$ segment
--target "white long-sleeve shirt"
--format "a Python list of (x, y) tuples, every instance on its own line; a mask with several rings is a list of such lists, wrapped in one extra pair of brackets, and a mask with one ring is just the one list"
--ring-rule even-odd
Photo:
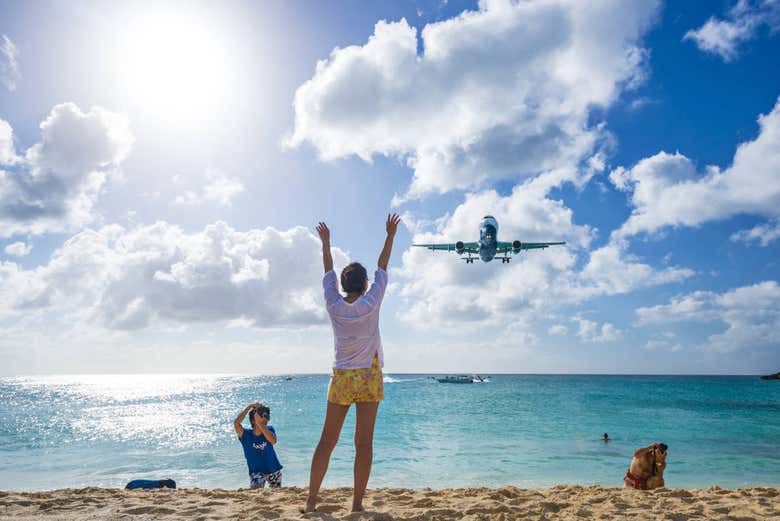
[(383, 268), (377, 268), (373, 283), (367, 292), (351, 303), (345, 302), (338, 290), (338, 278), (333, 269), (325, 274), (323, 280), (324, 295), (327, 309), (332, 323), (334, 335), (334, 368), (341, 369), (370, 368), (375, 354), (381, 368), (383, 364), (383, 352), (379, 329), (379, 312), (387, 284), (387, 273)]

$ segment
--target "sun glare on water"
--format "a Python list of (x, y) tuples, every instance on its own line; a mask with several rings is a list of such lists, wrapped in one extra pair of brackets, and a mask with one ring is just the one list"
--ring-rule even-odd
[(204, 12), (146, 10), (124, 18), (117, 39), (114, 61), (117, 86), (126, 101), (136, 109), (156, 112), (160, 118), (186, 123), (217, 110), (229, 104), (233, 75), (232, 58), (228, 43), (228, 32)]

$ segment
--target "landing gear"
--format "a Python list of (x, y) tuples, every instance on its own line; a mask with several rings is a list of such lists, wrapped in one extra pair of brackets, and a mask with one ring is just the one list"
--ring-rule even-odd
[(465, 258), (466, 263), (469, 264), (474, 262), (474, 257), (473, 259), (470, 253), (469, 253), (468, 257)]
[(505, 253), (503, 257), (501, 257), (502, 263), (509, 263), (511, 259), (511, 257), (507, 256), (509, 255)]

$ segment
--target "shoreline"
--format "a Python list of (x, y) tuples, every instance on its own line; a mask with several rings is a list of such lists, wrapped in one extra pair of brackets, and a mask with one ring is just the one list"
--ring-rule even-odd
[[(199, 372), (180, 372), (163, 371), (159, 372), (135, 372), (121, 373), (101, 372), (79, 373), (38, 373), (16, 374), (0, 374), (0, 379), (55, 377), (93, 377), (98, 376), (105, 377), (150, 376), (209, 377), (265, 377), (308, 376), (330, 376), (330, 372), (274, 373)], [(606, 372), (586, 373), (523, 373), (497, 372), (482, 372), (469, 370), (462, 371), (413, 373), (413, 372), (382, 372), (386, 376), (443, 376), (457, 374), (476, 374), (490, 376), (604, 376), (627, 377), (754, 377), (759, 378), (769, 373), (610, 373)]]
[(364, 503), (366, 512), (350, 514), (351, 488), (322, 489), (317, 513), (304, 515), (297, 510), (305, 501), (307, 489), (299, 487), (257, 490), (243, 489), (234, 490), (188, 488), (145, 491), (102, 488), (61, 489), (42, 492), (0, 491), (0, 519), (114, 519), (122, 517), (153, 519), (377, 519), (434, 519), (438, 520), (475, 519), (622, 519), (633, 517), (640, 519), (719, 519), (763, 520), (780, 517), (780, 487), (760, 487), (725, 489), (714, 486), (706, 489), (660, 489), (649, 491), (597, 486), (558, 485), (548, 488), (523, 489), (512, 486), (488, 488), (424, 489), (389, 488), (368, 489)]

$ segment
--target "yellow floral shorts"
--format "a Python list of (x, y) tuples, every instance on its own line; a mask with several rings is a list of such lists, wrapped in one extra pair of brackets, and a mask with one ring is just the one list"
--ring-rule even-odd
[(377, 402), (384, 399), (383, 374), (376, 355), (370, 368), (346, 369), (338, 369), (334, 368), (330, 381), (328, 393), (328, 401), (335, 404), (348, 405), (359, 402)]

